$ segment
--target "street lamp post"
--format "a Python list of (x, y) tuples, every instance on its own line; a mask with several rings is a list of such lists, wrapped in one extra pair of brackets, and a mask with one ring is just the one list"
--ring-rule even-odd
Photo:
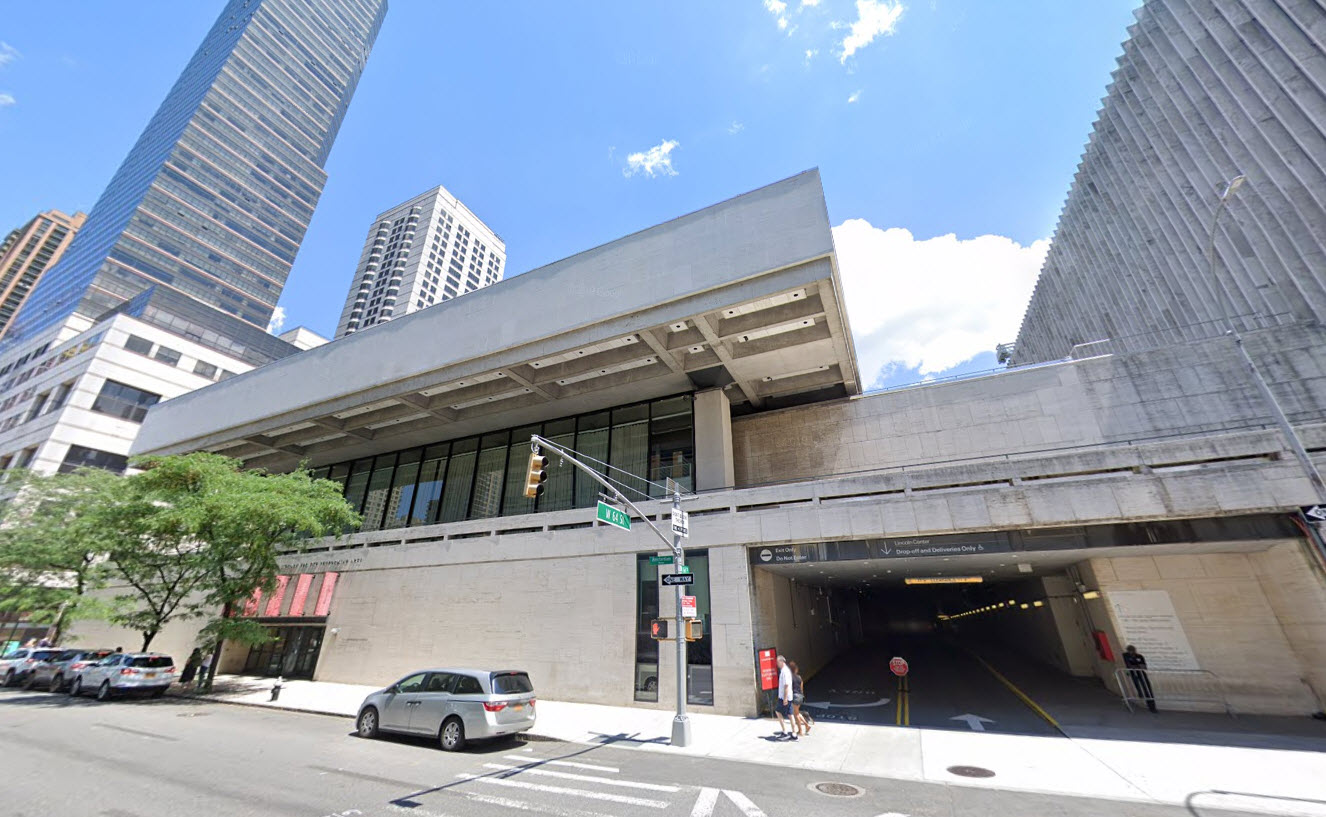
[(1313, 487), (1317, 503), (1326, 504), (1326, 485), (1280, 405), (1255, 362), (1247, 351), (1234, 319), (1234, 303), (1223, 283), (1217, 280), (1215, 266), (1215, 240), (1220, 216), (1227, 208), (1230, 198), (1246, 182), (1246, 176), (1240, 174), (1230, 180), (1220, 198), (1213, 214), (1207, 248), (1208, 273), (1213, 289), (1219, 291), (1228, 309), (1225, 316), (1228, 326), (1226, 332), (1232, 339), (1246, 368), (1264, 400), (1271, 408), (1278, 425)]

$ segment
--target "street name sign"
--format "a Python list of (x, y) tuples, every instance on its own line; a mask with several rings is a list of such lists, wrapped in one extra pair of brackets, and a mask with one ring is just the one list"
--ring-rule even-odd
[(651, 555), (649, 561), (652, 566), (665, 565), (673, 563), (674, 559), (673, 555)]
[(673, 508), (671, 512), (671, 525), (673, 533), (685, 537), (689, 537), (688, 524), (688, 513), (678, 508)]
[(694, 575), (690, 574), (664, 574), (661, 578), (662, 584), (666, 586), (686, 585), (690, 585), (694, 584)]
[(630, 530), (631, 527), (629, 514), (622, 510), (613, 507), (599, 500), (597, 507), (597, 520), (609, 525), (615, 526), (625, 530)]

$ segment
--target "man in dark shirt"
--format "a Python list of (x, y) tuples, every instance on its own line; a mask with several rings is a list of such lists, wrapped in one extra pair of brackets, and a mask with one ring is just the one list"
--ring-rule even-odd
[(1153, 713), (1157, 712), (1157, 707), (1147, 671), (1147, 665), (1145, 657), (1137, 651), (1136, 647), (1128, 644), (1123, 655), (1124, 663), (1138, 696), (1145, 700), (1148, 710)]

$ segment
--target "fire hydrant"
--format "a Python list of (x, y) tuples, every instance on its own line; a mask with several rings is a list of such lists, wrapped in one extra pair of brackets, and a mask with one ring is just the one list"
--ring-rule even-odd
[(273, 702), (278, 700), (280, 696), (284, 680), (283, 677), (278, 676), (277, 680), (271, 690), (269, 700)]

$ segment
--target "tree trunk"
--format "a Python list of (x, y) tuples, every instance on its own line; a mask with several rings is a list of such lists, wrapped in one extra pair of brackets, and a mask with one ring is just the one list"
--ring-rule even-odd
[[(213, 687), (213, 682), (216, 675), (223, 646), (223, 641), (219, 638), (213, 649), (212, 659), (207, 669), (206, 677), (203, 686), (203, 691), (210, 693)], [(226, 602), (223, 606), (222, 614), (223, 618), (229, 619), (233, 612), (233, 606), (230, 602)]]
[(141, 652), (147, 652), (150, 644), (158, 633), (157, 629), (150, 631), (146, 631), (142, 632), (143, 638)]

